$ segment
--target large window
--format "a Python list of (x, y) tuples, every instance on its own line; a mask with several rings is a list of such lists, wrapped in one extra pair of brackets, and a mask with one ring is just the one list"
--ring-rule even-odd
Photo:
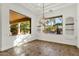
[(22, 35), (27, 34), (31, 34), (31, 18), (28, 17), (24, 15), (11, 10), (10, 11), (10, 35), (15, 35), (24, 34)]
[(47, 18), (45, 24), (43, 32), (48, 33), (61, 34), (63, 33), (63, 20), (62, 16), (57, 16), (55, 17)]

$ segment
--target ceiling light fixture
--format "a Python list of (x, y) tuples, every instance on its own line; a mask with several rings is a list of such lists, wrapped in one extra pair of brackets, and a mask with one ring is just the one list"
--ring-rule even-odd
[(45, 26), (45, 5), (46, 4), (42, 3), (42, 18), (39, 22), (39, 26), (37, 27), (41, 27), (41, 25)]
[(44, 12), (44, 8), (45, 10), (44, 6), (44, 2), (43, 4), (43, 19), (45, 19)]
[(44, 26), (45, 22), (45, 4), (43, 2), (42, 6), (42, 10), (43, 8), (42, 13), (42, 19), (38, 22)]

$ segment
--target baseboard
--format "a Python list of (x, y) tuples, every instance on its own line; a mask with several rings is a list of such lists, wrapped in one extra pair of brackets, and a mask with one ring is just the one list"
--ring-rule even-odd
[(26, 41), (28, 40), (26, 40), (21, 43), (23, 44), (18, 45), (18, 44), (13, 46), (6, 49), (0, 49), (0, 52), (2, 52), (13, 48), (21, 45), (32, 41), (37, 39), (33, 39), (31, 40)]
[[(48, 41), (48, 42), (54, 42), (54, 43), (65, 44), (66, 45), (76, 46), (77, 47), (76, 45), (73, 44), (68, 44), (69, 43), (59, 42), (57, 41), (57, 42), (56, 41), (51, 41), (51, 40), (43, 40), (43, 39), (37, 39), (37, 40)], [(79, 47), (79, 46), (78, 46)]]

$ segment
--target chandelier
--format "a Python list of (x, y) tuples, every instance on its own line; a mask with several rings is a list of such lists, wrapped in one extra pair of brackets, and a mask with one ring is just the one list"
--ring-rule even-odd
[(38, 27), (40, 27), (42, 26), (40, 25), (45, 26), (45, 5), (46, 4), (42, 3), (42, 18), (39, 22), (40, 26)]
[(43, 5), (43, 19), (45, 19), (44, 10), (45, 9), (44, 6), (44, 2)]

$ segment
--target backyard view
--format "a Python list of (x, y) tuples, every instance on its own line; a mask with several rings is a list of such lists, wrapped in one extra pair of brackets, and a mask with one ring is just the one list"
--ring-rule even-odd
[(22, 22), (20, 25), (20, 30), (21, 34), (31, 33), (31, 30), (30, 32), (31, 26), (30, 21), (25, 21), (27, 22)]
[(30, 35), (31, 31), (31, 26), (30, 21), (24, 21), (26, 22), (22, 22), (14, 24), (11, 25), (10, 28), (11, 35), (17, 35), (20, 29), (20, 34), (24, 34), (29, 33)]
[(45, 24), (44, 30), (42, 30), (46, 33), (53, 33), (58, 34), (62, 34), (63, 28), (62, 29), (63, 25), (63, 20), (61, 16), (59, 17), (58, 17), (46, 19), (47, 20)]
[(10, 35), (16, 35), (23, 34), (21, 35), (27, 34), (31, 34), (31, 18), (27, 16), (26, 16), (23, 14), (19, 13), (16, 11), (10, 10), (10, 14), (9, 12), (10, 16), (10, 26), (9, 31), (10, 29)]

